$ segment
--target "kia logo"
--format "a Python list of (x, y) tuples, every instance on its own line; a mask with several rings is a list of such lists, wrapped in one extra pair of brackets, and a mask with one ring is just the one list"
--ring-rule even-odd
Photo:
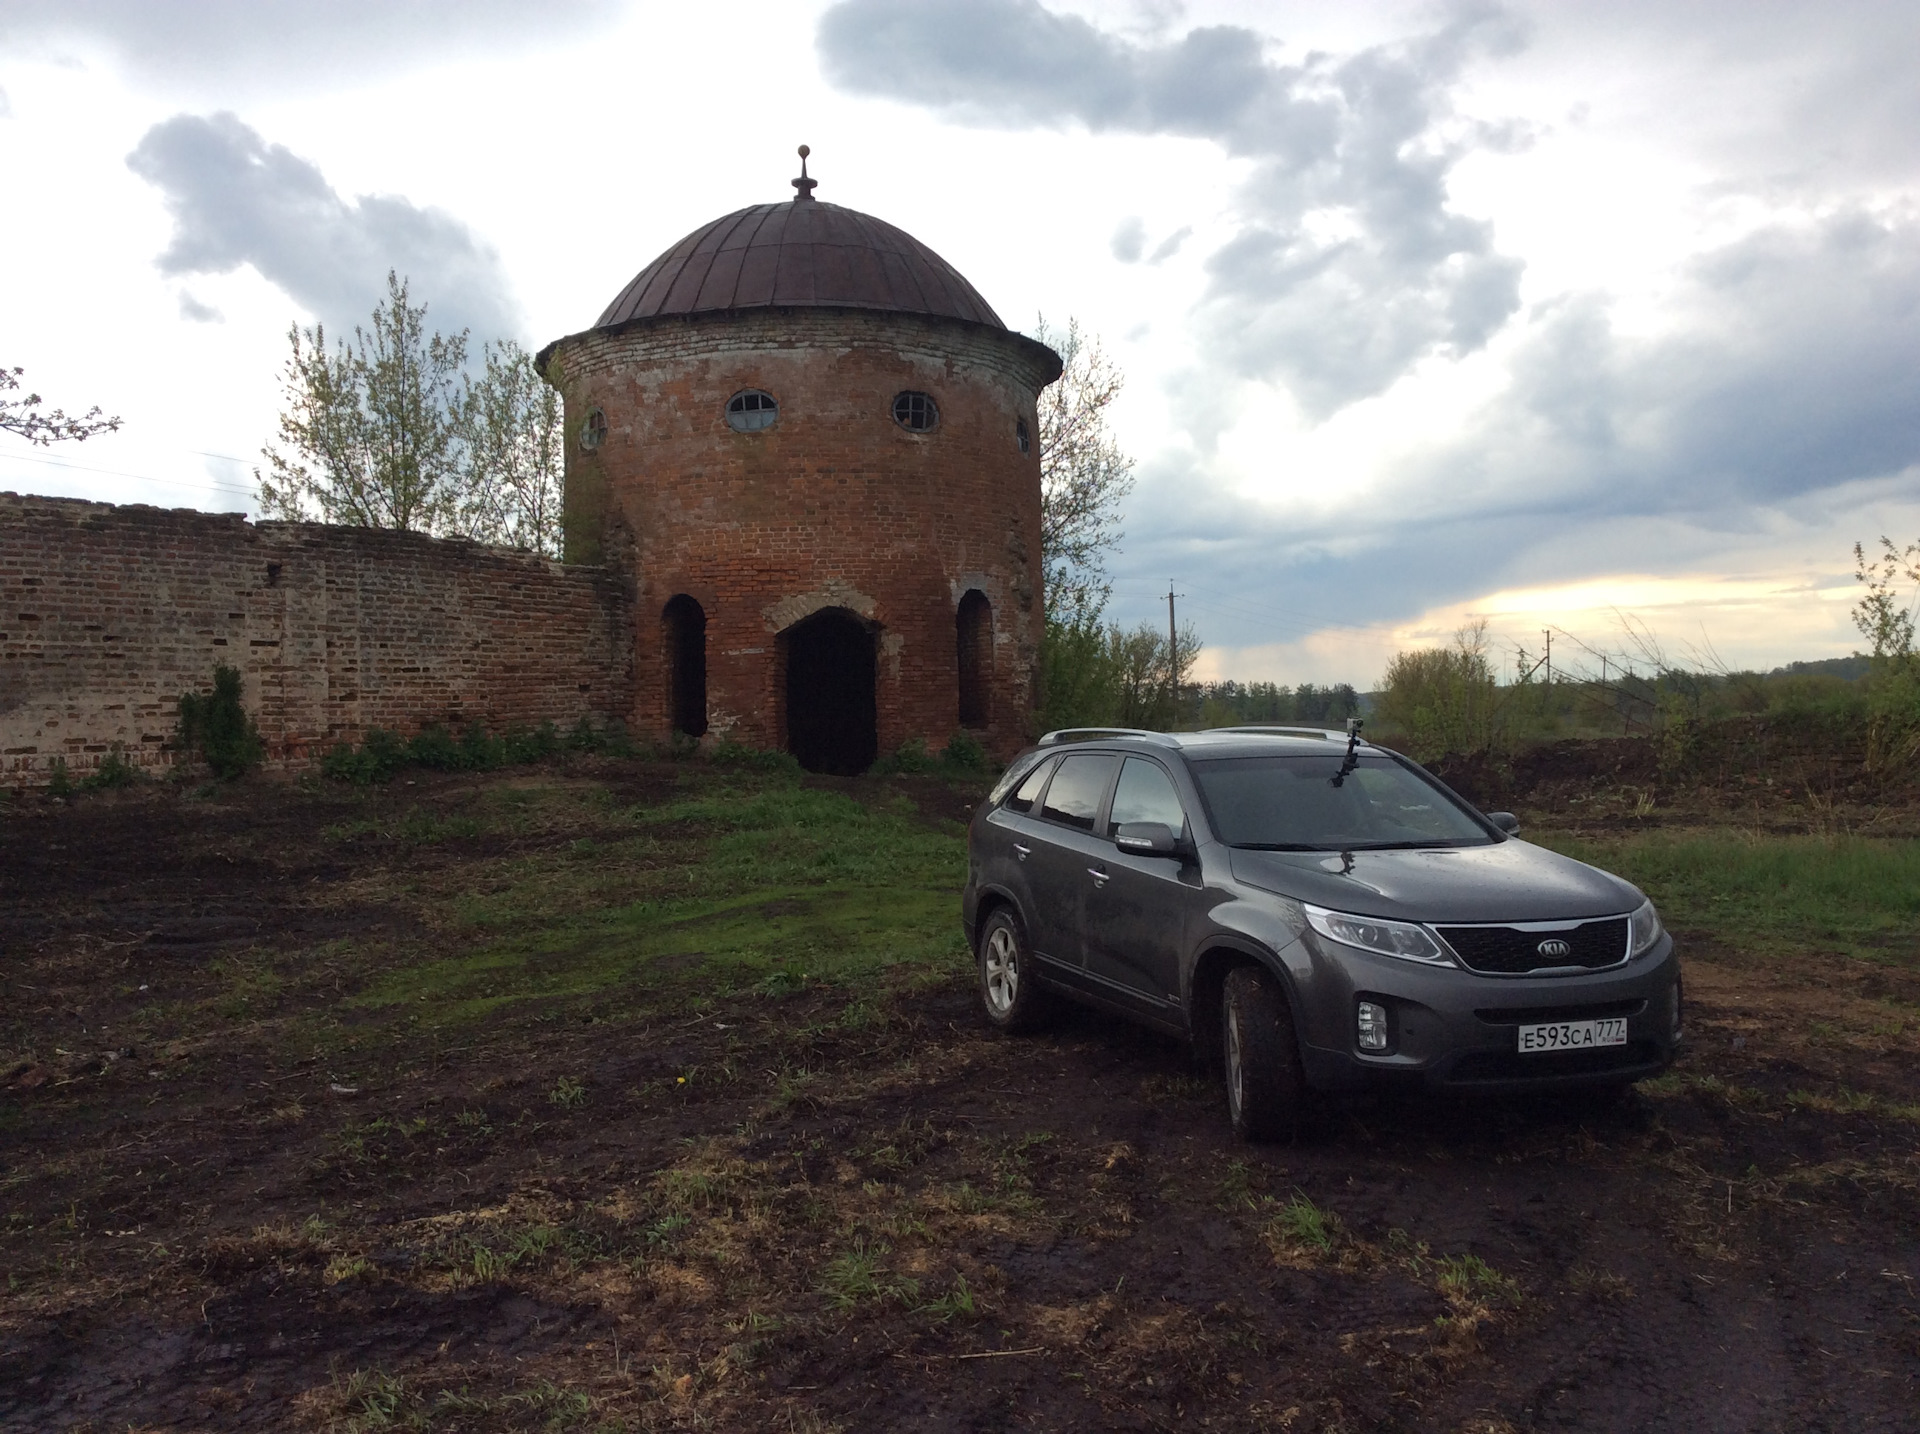
[(1562, 960), (1572, 955), (1571, 944), (1562, 939), (1554, 938), (1540, 942), (1536, 948), (1539, 955), (1550, 960)]

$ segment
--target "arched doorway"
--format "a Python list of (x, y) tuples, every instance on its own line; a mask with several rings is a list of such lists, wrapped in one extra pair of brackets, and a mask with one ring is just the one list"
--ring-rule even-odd
[(699, 738), (707, 732), (706, 651), (706, 616), (699, 602), (687, 594), (675, 595), (663, 610), (663, 633), (667, 673), (667, 703), (671, 730)]
[(794, 757), (809, 771), (848, 775), (865, 771), (877, 756), (875, 681), (876, 664), (874, 635), (857, 617), (845, 610), (830, 607), (796, 624), (780, 637), (784, 651), (787, 745)]
[(958, 676), (958, 721), (964, 727), (984, 729), (990, 722), (989, 700), (992, 634), (992, 615), (990, 601), (978, 589), (971, 589), (962, 596), (956, 615), (956, 645)]

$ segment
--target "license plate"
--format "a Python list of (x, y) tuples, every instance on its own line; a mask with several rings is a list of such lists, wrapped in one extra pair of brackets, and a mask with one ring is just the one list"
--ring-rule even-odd
[(1520, 1053), (1534, 1053), (1619, 1046), (1627, 1044), (1627, 1021), (1624, 1017), (1578, 1021), (1523, 1025), (1518, 1028), (1518, 1049)]

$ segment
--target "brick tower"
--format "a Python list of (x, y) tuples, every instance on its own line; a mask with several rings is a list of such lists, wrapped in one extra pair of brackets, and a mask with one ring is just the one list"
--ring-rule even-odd
[(641, 271), (588, 330), (549, 344), (538, 360), (564, 396), (569, 438), (565, 498), (567, 560), (624, 568), (636, 590), (633, 728), (661, 738), (676, 730), (791, 751), (810, 770), (852, 772), (914, 738), (936, 749), (962, 729), (1003, 757), (1030, 737), (1042, 623), (1037, 395), (1062, 369), (1052, 349), (1007, 329), (970, 283), (923, 244), (885, 222), (813, 198), (804, 145), (794, 200), (745, 208), (697, 229)]

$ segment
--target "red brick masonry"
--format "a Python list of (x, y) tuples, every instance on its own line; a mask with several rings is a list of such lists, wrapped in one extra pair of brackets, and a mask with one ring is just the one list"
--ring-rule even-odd
[[(960, 729), (957, 613), (970, 590), (991, 604), (979, 661), (988, 696), (975, 736), (1002, 758), (1032, 739), (1042, 628), (1041, 485), (1035, 397), (1058, 372), (1058, 356), (1035, 342), (992, 326), (927, 316), (822, 308), (793, 308), (661, 318), (572, 336), (549, 347), (548, 375), (565, 394), (569, 437), (566, 502), (569, 557), (582, 562), (609, 562), (637, 573), (634, 729), (650, 737), (669, 732), (663, 612), (679, 593), (697, 600), (706, 614), (708, 715), (714, 735), (766, 748), (787, 745), (782, 648), (785, 632), (823, 607), (849, 611), (874, 633), (878, 656), (876, 712), (880, 751), (917, 739), (937, 750)], [(724, 419), (728, 398), (744, 389), (763, 389), (779, 402), (778, 422), (761, 432), (734, 433)], [(910, 433), (892, 419), (894, 395), (908, 389), (932, 395), (940, 418), (933, 432)], [(584, 453), (577, 438), (596, 408), (607, 420), (601, 447)]]
[(477, 720), (490, 729), (627, 716), (633, 711), (631, 598), (625, 580), (602, 568), (568, 566), (532, 555), (408, 533), (299, 523), (250, 523), (243, 517), (0, 493), (0, 786), (44, 783), (57, 756), (79, 777), (120, 743), (136, 766), (167, 767), (179, 694), (209, 688), (216, 663), (236, 667), (274, 764), (299, 763), (376, 725), (408, 733), (435, 722), (455, 728)]

